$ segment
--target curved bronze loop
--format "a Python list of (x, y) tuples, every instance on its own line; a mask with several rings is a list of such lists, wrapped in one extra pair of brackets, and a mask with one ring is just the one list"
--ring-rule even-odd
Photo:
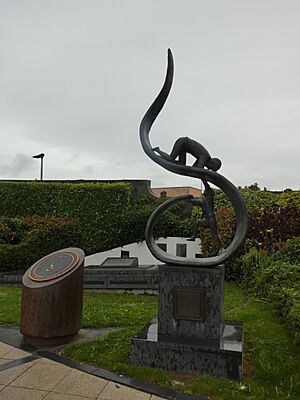
[(197, 259), (184, 258), (172, 255), (164, 252), (159, 248), (155, 242), (153, 234), (153, 227), (156, 220), (165, 209), (177, 202), (190, 198), (190, 195), (180, 196), (167, 201), (157, 208), (150, 217), (146, 229), (146, 241), (151, 252), (156, 258), (163, 262), (176, 265), (187, 266), (211, 267), (222, 263), (229, 259), (238, 249), (245, 239), (248, 225), (248, 216), (244, 200), (238, 189), (228, 180), (220, 174), (214, 171), (203, 168), (188, 166), (167, 160), (154, 152), (149, 139), (149, 133), (154, 122), (164, 105), (170, 92), (172, 85), (174, 70), (174, 63), (172, 54), (170, 49), (168, 49), (168, 63), (165, 81), (160, 92), (142, 119), (140, 126), (140, 138), (142, 146), (146, 154), (155, 162), (164, 168), (171, 172), (208, 181), (221, 189), (227, 196), (234, 209), (236, 217), (236, 229), (234, 237), (230, 245), (218, 255), (213, 257)]

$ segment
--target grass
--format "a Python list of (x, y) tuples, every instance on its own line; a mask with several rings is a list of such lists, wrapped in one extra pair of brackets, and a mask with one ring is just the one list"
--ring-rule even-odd
[[(66, 356), (126, 375), (131, 376), (189, 393), (209, 396), (214, 400), (232, 400), (236, 399), (263, 400), (277, 399), (282, 400), (300, 400), (300, 348), (293, 344), (285, 326), (280, 321), (273, 312), (270, 304), (251, 298), (245, 298), (241, 289), (232, 283), (226, 283), (225, 289), (225, 305), (226, 319), (243, 320), (245, 329), (244, 364), (244, 378), (241, 383), (209, 377), (169, 372), (157, 369), (132, 366), (129, 359), (131, 337), (136, 333), (156, 314), (157, 300), (155, 296), (143, 296), (111, 294), (104, 294), (92, 292), (85, 292), (83, 322), (83, 327), (101, 327), (116, 326), (124, 328), (92, 342), (76, 345), (70, 345), (62, 352)], [(19, 324), (19, 315), (20, 290), (15, 288), (0, 287), (0, 324)]]
[(84, 296), (83, 323), (83, 328), (112, 327), (127, 327), (144, 326), (147, 322), (153, 318), (157, 311), (157, 300), (156, 296), (152, 296), (125, 294), (109, 294), (85, 291)]
[(0, 324), (5, 325), (20, 325), (20, 316), (21, 294), (21, 289), (19, 288), (4, 286), (0, 287)]

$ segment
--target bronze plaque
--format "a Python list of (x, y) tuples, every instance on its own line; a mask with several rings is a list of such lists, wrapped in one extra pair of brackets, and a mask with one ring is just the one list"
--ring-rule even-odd
[(204, 321), (204, 293), (203, 289), (199, 288), (174, 288), (174, 306), (173, 315), (174, 319), (192, 320), (199, 321)]
[(42, 281), (46, 281), (54, 279), (60, 276), (65, 274), (71, 270), (77, 265), (79, 258), (78, 254), (74, 252), (70, 251), (62, 251), (55, 254), (49, 255), (43, 258), (36, 263), (29, 272), (29, 276), (32, 280), (41, 282)]

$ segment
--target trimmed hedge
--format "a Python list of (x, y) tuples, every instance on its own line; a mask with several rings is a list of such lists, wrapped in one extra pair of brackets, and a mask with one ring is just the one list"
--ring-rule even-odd
[[(0, 270), (7, 270), (10, 263), (6, 260), (18, 257), (18, 266), (25, 268), (30, 265), (31, 260), (35, 261), (42, 255), (67, 246), (80, 246), (87, 255), (138, 241), (144, 240), (145, 227), (149, 217), (160, 201), (150, 196), (143, 197), (134, 202), (131, 196), (131, 185), (126, 183), (82, 183), (78, 184), (64, 183), (34, 182), (0, 182), (0, 215), (5, 216), (6, 220), (0, 218)], [(46, 218), (53, 217), (62, 217), (71, 221), (76, 228), (72, 230), (73, 239), (66, 241), (63, 232), (48, 232), (48, 240), (42, 240), (44, 234), (42, 228), (35, 234), (42, 239), (35, 238), (36, 244), (28, 243), (28, 227), (24, 218), (35, 215)], [(166, 212), (156, 226), (155, 232), (157, 236), (183, 235), (187, 236), (190, 224), (186, 217), (184, 206), (178, 205)], [(44, 220), (46, 232), (48, 229), (48, 222)], [(13, 265), (10, 269), (16, 269)]]
[[(137, 200), (128, 211), (122, 229), (123, 244), (138, 242), (145, 240), (145, 228), (149, 218), (152, 213), (163, 201), (145, 195)], [(165, 211), (156, 223), (154, 229), (154, 235), (157, 237), (177, 236), (188, 237), (191, 233), (192, 226), (191, 215), (191, 210), (186, 210), (186, 204), (182, 203), (183, 204), (177, 204)]]
[[(267, 207), (279, 206), (284, 208), (287, 207), (293, 207), (300, 208), (300, 191), (284, 192), (277, 193), (266, 191), (253, 191), (249, 189), (241, 189), (240, 191), (243, 196), (248, 210), (262, 210)], [(231, 208), (230, 202), (223, 191), (216, 189), (215, 192), (215, 202), (217, 207), (220, 208), (224, 207), (227, 208)]]
[(243, 258), (243, 268), (242, 283), (245, 288), (251, 291), (251, 293), (262, 299), (272, 302), (274, 308), (288, 324), (291, 332), (296, 342), (300, 343), (300, 237), (287, 241), (282, 251), (277, 252), (274, 256), (268, 256), (265, 252), (252, 249)]
[(126, 217), (128, 210), (131, 206), (131, 190), (129, 184), (121, 183), (114, 183), (110, 184), (100, 183), (86, 183), (74, 184), (64, 183), (28, 182), (24, 183), (12, 182), (0, 182), (0, 215), (15, 217), (20, 217), (36, 215), (45, 217), (52, 216), (56, 217), (60, 216), (78, 219), (81, 233), (81, 239), (80, 244), (84, 251), (88, 254), (109, 249), (123, 244), (123, 239), (121, 236), (122, 226)]
[(0, 232), (1, 236), (0, 255), (0, 271), (11, 271), (24, 270), (31, 266), (36, 261), (40, 258), (54, 251), (67, 247), (78, 246), (80, 242), (80, 232), (78, 220), (68, 219), (61, 217), (38, 217), (24, 217), (18, 218), (0, 217)]

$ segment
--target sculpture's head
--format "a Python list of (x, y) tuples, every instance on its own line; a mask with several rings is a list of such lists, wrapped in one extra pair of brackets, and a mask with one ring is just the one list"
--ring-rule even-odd
[(212, 170), (215, 171), (219, 170), (222, 164), (221, 160), (217, 158), (211, 158), (206, 164), (207, 168)]

